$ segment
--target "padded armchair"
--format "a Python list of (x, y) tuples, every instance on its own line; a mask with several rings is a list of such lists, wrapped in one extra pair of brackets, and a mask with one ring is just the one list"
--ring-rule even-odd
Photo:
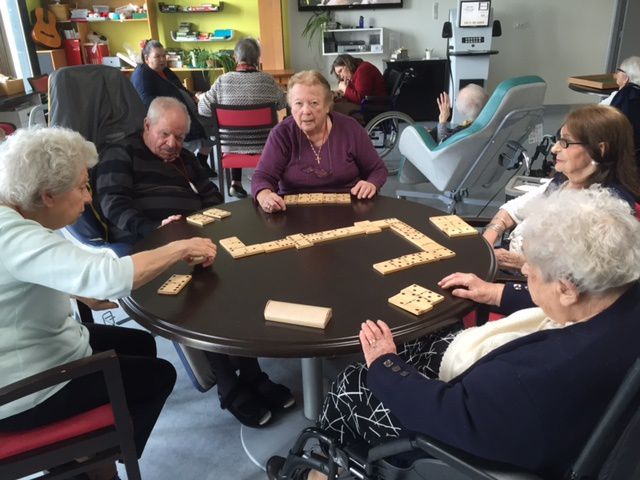
[[(443, 193), (434, 196), (445, 203), (447, 211), (455, 212), (456, 204), (464, 199), (474, 187), (486, 188), (500, 180), (507, 169), (516, 169), (520, 166), (519, 157), (524, 150), (523, 143), (536, 125), (541, 124), (544, 110), (543, 106), (546, 84), (539, 76), (523, 76), (503, 81), (499, 84), (476, 120), (467, 128), (453, 135), (439, 145), (425, 129), (419, 126), (409, 126), (402, 132), (399, 142), (400, 152), (411, 165), (407, 166), (416, 170)], [(411, 196), (414, 192), (398, 192), (398, 197)]]
[[(103, 65), (81, 65), (61, 68), (53, 72), (49, 78), (50, 125), (66, 127), (81, 133), (86, 139), (94, 142), (99, 153), (107, 144), (119, 141), (127, 136), (142, 130), (146, 110), (130, 81), (117, 69)], [(93, 208), (86, 208), (82, 216), (75, 224), (65, 228), (65, 233), (88, 246), (110, 248), (120, 256), (130, 253), (131, 247), (126, 244), (109, 242), (107, 229)]]
[[(128, 480), (141, 480), (133, 434), (133, 428), (126, 402), (117, 355), (112, 349), (40, 373), (0, 389), (0, 406), (51, 386), (100, 371), (104, 376), (110, 403), (101, 406), (67, 419), (26, 431), (0, 432), (0, 478), (9, 480), (20, 478), (45, 470), (50, 472), (39, 478), (51, 480), (67, 478), (93, 469), (100, 464), (121, 459), (125, 463)], [(84, 457), (92, 457), (85, 462), (79, 464), (73, 460)]]
[[(225, 181), (231, 186), (230, 168), (255, 168), (260, 158), (261, 153), (271, 129), (278, 123), (276, 104), (241, 105), (213, 104), (214, 138), (219, 176), (219, 191), (225, 193)], [(241, 150), (256, 153), (234, 153), (234, 150)]]
[[(295, 478), (296, 472), (309, 467), (323, 471), (330, 479), (335, 478), (339, 467), (347, 467), (352, 476), (338, 478), (401, 480), (435, 479), (442, 480), (544, 480), (539, 476), (508, 465), (484, 461), (436, 441), (424, 435), (387, 441), (373, 448), (363, 445), (353, 445), (343, 449), (339, 448), (332, 437), (319, 429), (309, 428), (302, 432), (293, 447), (277, 478), (281, 480)], [(563, 477), (568, 480), (626, 480), (640, 478), (640, 458), (636, 449), (640, 443), (640, 358), (632, 366), (580, 453)], [(304, 451), (308, 444), (320, 443), (329, 459)]]

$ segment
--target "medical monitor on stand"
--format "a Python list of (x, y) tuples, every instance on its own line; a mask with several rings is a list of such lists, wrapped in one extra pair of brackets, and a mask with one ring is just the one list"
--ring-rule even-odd
[[(467, 0), (457, 0), (457, 8), (449, 11), (449, 24), (443, 31), (447, 31), (448, 44), (447, 53), (450, 60), (451, 72), (451, 81), (449, 93), (454, 103), (460, 89), (470, 83), (474, 83), (486, 88), (489, 70), (489, 64), (490, 56), (499, 53), (491, 48), (492, 38), (499, 35), (500, 27), (496, 28), (493, 18), (493, 11), (490, 0), (483, 1)], [(465, 119), (454, 107), (452, 118), (452, 124), (459, 124)]]
[(461, 28), (484, 27), (488, 27), (490, 19), (491, 3), (490, 1), (483, 1), (461, 0), (459, 4), (459, 19), (458, 26)]

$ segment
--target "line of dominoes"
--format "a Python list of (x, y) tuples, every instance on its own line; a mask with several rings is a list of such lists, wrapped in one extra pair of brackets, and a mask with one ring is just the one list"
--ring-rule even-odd
[(302, 193), (298, 194), (284, 195), (283, 199), (286, 205), (309, 205), (332, 204), (351, 204), (351, 195), (348, 193)]

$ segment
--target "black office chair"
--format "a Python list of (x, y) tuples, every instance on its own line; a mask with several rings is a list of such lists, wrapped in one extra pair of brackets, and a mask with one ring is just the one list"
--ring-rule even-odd
[[(395, 439), (371, 448), (366, 445), (351, 445), (344, 448), (339, 447), (333, 437), (320, 429), (310, 428), (303, 431), (290, 451), (289, 455), (278, 476), (279, 480), (294, 479), (302, 469), (311, 468), (324, 472), (331, 479), (355, 478), (365, 480), (418, 480), (423, 479), (456, 480), (543, 480), (538, 475), (510, 466), (482, 460), (423, 435), (417, 435), (412, 438)], [(563, 478), (569, 480), (627, 480), (640, 478), (640, 456), (637, 451), (640, 444), (640, 358), (632, 366), (579, 455)], [(307, 447), (319, 444), (328, 455), (328, 459), (310, 452)], [(409, 466), (398, 466), (399, 462), (393, 461), (401, 455), (405, 462), (410, 456)]]

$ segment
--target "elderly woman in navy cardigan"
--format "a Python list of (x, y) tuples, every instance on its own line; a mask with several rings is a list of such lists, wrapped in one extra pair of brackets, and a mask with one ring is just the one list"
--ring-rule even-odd
[(138, 66), (132, 75), (131, 81), (147, 109), (155, 97), (173, 97), (185, 104), (191, 119), (190, 131), (185, 139), (185, 148), (197, 154), (198, 160), (207, 169), (207, 161), (211, 146), (203, 126), (197, 114), (197, 101), (183, 85), (178, 77), (167, 65), (166, 50), (158, 40), (149, 40), (145, 44), (141, 52), (143, 63)]
[[(540, 200), (523, 225), (525, 263), (522, 269), (536, 307), (518, 311), (506, 318), (458, 332), (441, 333), (396, 347), (391, 330), (382, 320), (363, 322), (359, 335), (366, 364), (353, 365), (340, 374), (331, 388), (318, 423), (343, 444), (359, 441), (376, 442), (383, 438), (404, 436), (416, 431), (483, 459), (506, 463), (537, 473), (547, 479), (561, 478), (577, 456), (633, 362), (640, 353), (640, 282), (640, 223), (633, 217), (629, 205), (604, 188), (576, 190), (565, 189)], [(273, 456), (266, 468), (271, 478), (281, 478), (283, 459)], [(458, 281), (445, 282), (455, 296), (467, 287), (462, 276)]]

